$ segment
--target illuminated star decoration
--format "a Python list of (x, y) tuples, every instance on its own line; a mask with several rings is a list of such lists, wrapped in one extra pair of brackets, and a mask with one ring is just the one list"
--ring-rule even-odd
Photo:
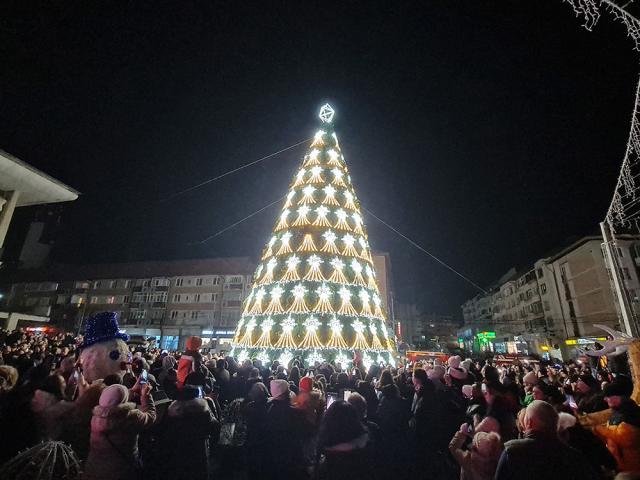
[(321, 108), (319, 113), (319, 117), (322, 122), (325, 123), (331, 123), (333, 119), (335, 112), (333, 108), (327, 103), (325, 103)]

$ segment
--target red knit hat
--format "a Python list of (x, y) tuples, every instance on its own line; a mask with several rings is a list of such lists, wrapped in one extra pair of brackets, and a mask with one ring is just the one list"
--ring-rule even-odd
[(186, 341), (186, 350), (192, 350), (190, 351), (199, 350), (202, 345), (202, 339), (198, 336), (190, 336)]
[(299, 385), (300, 391), (311, 392), (313, 386), (313, 382), (311, 378), (309, 377), (304, 377), (300, 380)]

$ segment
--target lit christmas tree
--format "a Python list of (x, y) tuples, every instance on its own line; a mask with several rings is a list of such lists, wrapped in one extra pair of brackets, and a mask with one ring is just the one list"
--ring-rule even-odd
[(315, 135), (300, 168), (294, 176), (282, 210), (277, 218), (273, 235), (265, 247), (254, 276), (254, 285), (243, 306), (243, 313), (235, 334), (232, 354), (245, 358), (287, 361), (300, 353), (307, 362), (334, 360), (344, 365), (358, 351), (370, 364), (372, 357), (392, 364), (396, 341), (387, 333), (385, 313), (379, 293), (371, 252), (357, 197), (332, 124), (334, 111), (327, 103), (320, 111), (321, 128)]

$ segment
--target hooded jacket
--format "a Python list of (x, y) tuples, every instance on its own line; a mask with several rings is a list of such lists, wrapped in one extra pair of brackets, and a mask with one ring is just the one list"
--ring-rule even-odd
[(85, 466), (85, 479), (98, 480), (130, 480), (137, 476), (138, 454), (138, 434), (153, 425), (156, 419), (156, 413), (152, 398), (143, 398), (141, 408), (137, 409), (135, 403), (121, 403), (117, 405), (105, 407), (99, 405), (94, 408), (91, 423), (90, 450)]
[(161, 460), (163, 465), (162, 472), (162, 478), (198, 480), (207, 480), (209, 475), (208, 463), (210, 444), (218, 441), (220, 426), (206, 400), (201, 398), (174, 401), (169, 407), (161, 425), (158, 442), (162, 453)]

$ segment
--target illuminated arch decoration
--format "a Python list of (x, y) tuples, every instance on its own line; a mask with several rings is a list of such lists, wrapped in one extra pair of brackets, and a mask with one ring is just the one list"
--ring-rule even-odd
[(275, 348), (296, 350), (298, 347), (293, 337), (293, 331), (296, 326), (296, 322), (290, 314), (280, 322), (281, 331), (280, 336), (278, 340), (274, 346)]
[(302, 242), (297, 250), (299, 252), (316, 252), (317, 250), (313, 239), (313, 235), (309, 233), (304, 235), (304, 237)]
[(293, 185), (293, 187), (304, 185), (305, 181), (304, 180), (305, 174), (306, 176), (307, 170), (303, 168), (298, 172), (298, 173), (295, 178)]
[(338, 201), (335, 197), (337, 191), (332, 185), (326, 185), (322, 190), (325, 195), (324, 199), (322, 200), (322, 204), (327, 205), (334, 206), (338, 206), (340, 205)]
[(311, 204), (316, 203), (316, 201), (314, 197), (314, 193), (317, 189), (311, 185), (306, 185), (302, 190), (303, 195), (301, 199), (298, 201), (298, 205), (307, 205)]
[(271, 347), (271, 337), (270, 339), (271, 330), (275, 322), (270, 317), (266, 317), (262, 322), (260, 326), (262, 332), (260, 336), (256, 342), (254, 346), (256, 347), (260, 347), (264, 348)]
[(324, 183), (324, 178), (323, 180), (322, 174), (323, 170), (321, 166), (316, 165), (310, 169), (311, 175), (311, 176), (307, 181), (307, 183), (313, 184)]
[(351, 234), (347, 233), (341, 239), (344, 246), (343, 248), (342, 255), (348, 257), (354, 257), (358, 255), (358, 254), (355, 248), (355, 238)]
[(316, 290), (316, 294), (318, 295), (318, 301), (312, 310), (316, 313), (329, 314), (334, 314), (334, 309), (331, 301), (333, 294), (332, 289), (323, 282)]
[(348, 216), (347, 212), (342, 209), (338, 209), (334, 212), (337, 219), (334, 228), (338, 230), (344, 230), (351, 231), (351, 227), (349, 225), (347, 221)]
[(382, 351), (384, 348), (381, 343), (377, 335), (377, 328), (374, 324), (373, 322), (369, 324), (369, 329), (371, 333), (372, 337), (371, 348), (374, 350)]
[(297, 210), (298, 216), (292, 225), (292, 227), (298, 227), (310, 225), (310, 221), (307, 216), (311, 210), (309, 206), (305, 205), (301, 205)]
[(294, 299), (292, 304), (287, 311), (287, 313), (309, 313), (310, 311), (306, 303), (305, 299), (305, 295), (308, 290), (302, 283), (298, 283), (293, 287), (292, 292)]
[(281, 213), (279, 221), (274, 230), (277, 232), (278, 231), (285, 229), (289, 227), (288, 222), (288, 217), (291, 212), (289, 209), (286, 209)]
[(320, 256), (313, 254), (307, 260), (308, 266), (309, 264), (309, 269), (303, 279), (309, 281), (326, 281), (321, 271), (321, 266), (324, 262)]
[(284, 207), (282, 208), (286, 209), (289, 208), (293, 206), (293, 199), (296, 193), (295, 190), (290, 190), (287, 195)]
[(355, 234), (364, 235), (363, 226), (363, 222), (362, 218), (360, 214), (356, 212), (352, 214), (352, 218), (354, 222), (355, 226), (353, 230)]
[(274, 270), (276, 267), (278, 263), (276, 259), (272, 257), (267, 263), (265, 275), (262, 278), (258, 283), (259, 285), (263, 285), (265, 284), (273, 281)]
[(357, 319), (350, 323), (355, 333), (355, 339), (352, 348), (358, 350), (366, 350), (370, 348), (364, 335), (366, 327), (364, 323), (361, 320)]
[(300, 344), (300, 348), (307, 349), (319, 349), (324, 347), (318, 336), (318, 330), (321, 324), (317, 317), (310, 315), (304, 320), (303, 325), (305, 328), (305, 335), (302, 340)]
[(298, 272), (298, 266), (301, 262), (301, 260), (298, 256), (294, 254), (289, 257), (286, 261), (287, 268), (284, 274), (281, 279), (281, 282), (285, 282), (296, 281), (300, 280)]
[(255, 317), (251, 317), (249, 321), (247, 322), (244, 335), (240, 338), (239, 344), (243, 346), (249, 347), (253, 346), (252, 341), (252, 337), (253, 331), (257, 324)]
[(262, 260), (265, 260), (274, 254), (272, 250), (277, 240), (277, 238), (274, 234), (271, 238), (267, 245), (267, 247), (262, 257), (261, 256)]
[(332, 274), (329, 279), (330, 282), (345, 284), (349, 283), (347, 279), (344, 274), (343, 270), (345, 265), (344, 262), (337, 257), (333, 258), (330, 263), (333, 268)]
[(333, 179), (331, 183), (336, 186), (343, 187), (347, 188), (347, 186), (344, 181), (344, 172), (340, 169), (336, 167), (331, 170), (331, 172), (333, 175)]
[(288, 253), (292, 253), (292, 251), (291, 247), (289, 243), (292, 236), (292, 235), (289, 231), (285, 231), (281, 236), (280, 239), (281, 245), (276, 255), (278, 256), (283, 255)]
[(270, 293), (271, 301), (263, 313), (268, 315), (284, 313), (284, 309), (281, 303), (283, 295), (285, 291), (280, 285), (276, 284), (271, 290)]
[(329, 210), (326, 206), (322, 205), (315, 209), (316, 218), (312, 224), (313, 226), (324, 227), (330, 227), (331, 224), (327, 217)]
[(331, 348), (340, 349), (344, 350), (348, 348), (348, 346), (342, 335), (342, 331), (343, 327), (342, 323), (335, 315), (329, 320), (330, 337), (327, 346)]
[(335, 243), (337, 236), (333, 231), (328, 230), (321, 235), (325, 240), (324, 244), (320, 250), (320, 252), (330, 254), (338, 254), (340, 253)]
[(313, 148), (305, 157), (305, 161), (304, 166), (307, 167), (316, 165), (320, 165), (319, 155), (321, 151), (315, 148)]
[(266, 290), (262, 287), (257, 290), (254, 296), (254, 302), (253, 306), (247, 312), (252, 315), (255, 314), (262, 314), (262, 303), (264, 298), (266, 294)]
[(334, 149), (329, 149), (327, 152), (329, 159), (327, 163), (328, 166), (336, 167), (340, 167), (342, 166), (339, 160), (340, 156), (338, 152)]
[(351, 299), (352, 293), (347, 287), (343, 286), (338, 292), (341, 300), (341, 304), (339, 309), (337, 313), (341, 315), (346, 315), (357, 316), (357, 312), (351, 303)]
[(345, 198), (345, 202), (343, 205), (344, 208), (352, 210), (357, 210), (357, 208), (354, 202), (354, 196), (350, 191), (346, 190), (345, 190), (343, 194), (344, 198)]

